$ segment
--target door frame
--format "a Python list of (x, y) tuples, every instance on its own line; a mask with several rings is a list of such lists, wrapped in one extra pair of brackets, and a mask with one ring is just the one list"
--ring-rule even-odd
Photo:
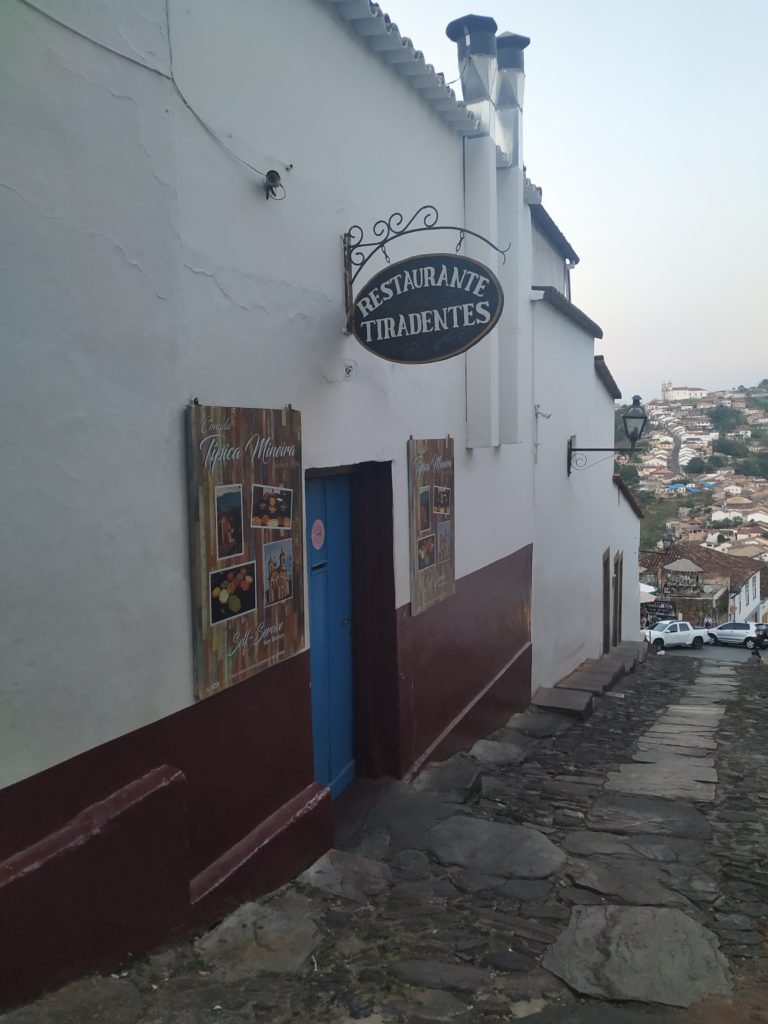
[(352, 526), (350, 539), (351, 551), (353, 690), (354, 713), (354, 751), (358, 776), (377, 777), (396, 774), (398, 761), (399, 712), (397, 678), (397, 636), (395, 598), (392, 463), (388, 461), (305, 469), (305, 479), (343, 475), (350, 476)]
[(602, 644), (602, 652), (604, 655), (610, 653), (611, 629), (611, 579), (610, 556), (610, 547), (603, 552), (602, 563), (602, 597), (603, 619)]
[(614, 558), (613, 587), (614, 587), (613, 600), (613, 616), (612, 639), (613, 647), (619, 644), (622, 638), (621, 622), (622, 618), (623, 590), (623, 552), (617, 552)]

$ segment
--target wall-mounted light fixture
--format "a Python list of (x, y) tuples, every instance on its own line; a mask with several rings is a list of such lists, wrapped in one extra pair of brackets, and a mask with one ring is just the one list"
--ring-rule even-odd
[(275, 170), (270, 170), (265, 173), (263, 186), (267, 199), (283, 200), (286, 194), (279, 172)]
[(648, 421), (648, 417), (641, 403), (640, 395), (634, 395), (632, 400), (632, 404), (622, 415), (623, 424), (626, 436), (629, 442), (629, 447), (615, 448), (578, 448), (573, 445), (573, 440), (569, 439), (567, 447), (567, 472), (570, 477), (572, 469), (583, 469), (588, 468), (588, 453), (610, 453), (630, 455), (634, 452)]

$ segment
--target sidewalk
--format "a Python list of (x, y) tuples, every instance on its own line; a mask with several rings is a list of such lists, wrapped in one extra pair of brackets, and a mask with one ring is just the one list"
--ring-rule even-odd
[(295, 882), (264, 900), (245, 905), (203, 937), (136, 963), (107, 978), (88, 979), (0, 1018), (1, 1024), (207, 1024), (219, 1022), (418, 1024), (495, 1024), (524, 1018), (534, 1024), (768, 1024), (768, 952), (765, 945), (768, 881), (765, 853), (768, 797), (768, 671), (691, 659), (653, 658), (595, 701), (593, 715), (585, 721), (531, 708), (467, 753), (426, 769), (412, 785), (394, 782), (375, 787), (376, 802), (361, 797), (338, 829), (338, 846)]

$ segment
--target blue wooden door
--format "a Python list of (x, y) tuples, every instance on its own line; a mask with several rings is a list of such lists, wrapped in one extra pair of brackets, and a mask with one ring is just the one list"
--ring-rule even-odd
[(350, 479), (347, 475), (308, 479), (306, 485), (306, 510), (309, 589), (309, 606), (314, 762), (316, 780), (329, 787), (334, 798), (346, 787), (355, 775), (353, 697)]

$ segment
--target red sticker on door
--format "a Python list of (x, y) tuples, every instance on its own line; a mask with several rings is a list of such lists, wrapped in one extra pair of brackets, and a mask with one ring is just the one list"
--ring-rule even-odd
[(318, 518), (313, 522), (311, 530), (311, 539), (314, 549), (319, 551), (323, 547), (325, 539), (325, 529), (323, 521)]

